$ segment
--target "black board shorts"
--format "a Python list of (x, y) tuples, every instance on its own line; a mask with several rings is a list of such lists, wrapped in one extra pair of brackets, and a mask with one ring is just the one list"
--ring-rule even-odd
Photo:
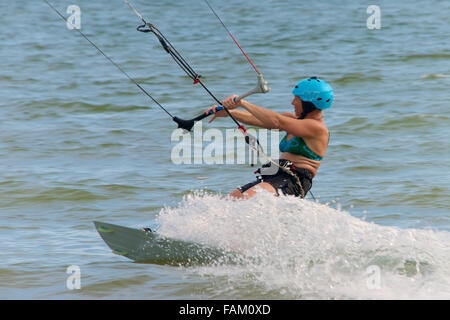
[[(273, 186), (277, 192), (278, 196), (280, 189), (284, 195), (293, 195), (298, 197), (302, 197), (302, 192), (300, 186), (298, 186), (297, 180), (291, 175), (287, 173), (279, 167), (277, 173), (270, 175), (263, 175), (258, 176), (256, 180), (247, 184), (237, 188), (239, 190), (243, 193), (254, 186), (262, 182), (266, 182)], [(290, 169), (298, 177), (304, 192), (305, 196), (312, 186), (313, 173), (308, 170), (301, 168)], [(282, 167), (283, 166), (290, 162), (280, 158), (279, 163)], [(262, 168), (270, 166), (268, 164), (264, 164)]]

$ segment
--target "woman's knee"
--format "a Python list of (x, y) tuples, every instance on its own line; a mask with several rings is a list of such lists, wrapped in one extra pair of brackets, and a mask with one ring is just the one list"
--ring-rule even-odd
[(263, 182), (256, 185), (247, 191), (251, 191), (254, 195), (256, 193), (256, 189), (259, 188), (264, 189), (262, 190), (268, 191), (274, 194), (274, 195), (278, 195), (278, 194), (275, 188), (270, 184), (266, 182)]
[(247, 199), (255, 195), (257, 191), (255, 189), (260, 188), (270, 192), (274, 194), (274, 195), (278, 195), (276, 190), (273, 186), (268, 183), (263, 182), (258, 184), (257, 184), (250, 188), (244, 192), (240, 192), (242, 191), (240, 189), (236, 189), (232, 191), (229, 195), (231, 197), (238, 199)]
[(229, 195), (230, 197), (237, 198), (244, 198), (244, 194), (238, 189), (236, 189), (232, 191)]

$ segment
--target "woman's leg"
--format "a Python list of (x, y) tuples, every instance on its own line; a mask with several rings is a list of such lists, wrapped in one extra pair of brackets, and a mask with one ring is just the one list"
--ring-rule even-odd
[(261, 182), (252, 187), (244, 192), (242, 192), (238, 189), (233, 190), (229, 195), (231, 197), (239, 199), (246, 199), (250, 198), (256, 194), (256, 193), (255, 189), (259, 187), (272, 193), (275, 195), (278, 195), (276, 189), (270, 184), (266, 182)]

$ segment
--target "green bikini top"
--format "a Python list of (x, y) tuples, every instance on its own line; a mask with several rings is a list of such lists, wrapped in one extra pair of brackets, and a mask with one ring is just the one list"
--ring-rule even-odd
[(294, 154), (303, 156), (309, 159), (317, 161), (321, 161), (323, 158), (312, 151), (306, 144), (302, 137), (293, 136), (289, 141), (286, 141), (288, 134), (286, 134), (280, 142), (279, 147), (280, 152), (288, 152)]

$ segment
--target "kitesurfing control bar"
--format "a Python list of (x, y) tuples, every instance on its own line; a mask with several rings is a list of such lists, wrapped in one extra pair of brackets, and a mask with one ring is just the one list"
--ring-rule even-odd
[[(174, 116), (173, 120), (178, 124), (178, 128), (181, 128), (185, 130), (190, 131), (196, 122), (201, 120), (215, 113), (212, 109), (208, 113), (204, 113), (192, 119), (188, 120), (184, 120)], [(222, 106), (217, 106), (216, 111), (224, 110), (225, 108)]]

